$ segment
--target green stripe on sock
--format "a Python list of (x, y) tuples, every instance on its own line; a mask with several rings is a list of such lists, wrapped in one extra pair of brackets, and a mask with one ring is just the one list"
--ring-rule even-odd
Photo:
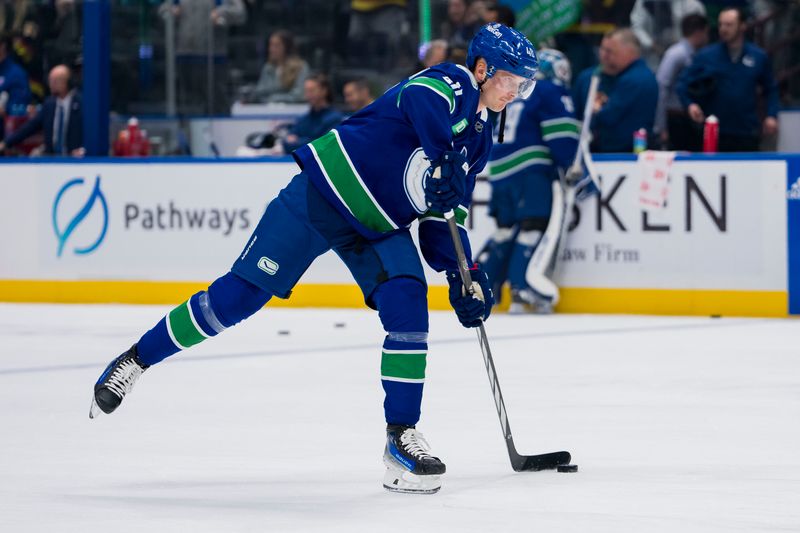
[(205, 338), (198, 330), (193, 323), (190, 316), (188, 307), (189, 303), (188, 301), (173, 309), (168, 315), (169, 327), (178, 343), (186, 348), (202, 342)]
[(379, 232), (388, 232), (397, 228), (376, 204), (374, 200), (368, 193), (350, 165), (334, 131), (332, 131), (310, 143), (316, 153), (321, 166), (331, 186), (335, 189), (355, 218), (365, 226)]
[(381, 376), (390, 378), (392, 377), (406, 379), (425, 379), (426, 353), (391, 353), (383, 352), (381, 364)]

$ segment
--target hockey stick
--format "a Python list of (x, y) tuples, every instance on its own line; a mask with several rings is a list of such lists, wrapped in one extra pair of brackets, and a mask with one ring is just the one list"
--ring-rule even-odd
[[(505, 406), (487, 337), (483, 323), (477, 328), (477, 334), (502, 429), (506, 443), (511, 464), (514, 471), (537, 471), (556, 468), (560, 465), (570, 464), (571, 456), (569, 452), (563, 451), (534, 455), (520, 455), (516, 450), (506, 412)], [(444, 214), (456, 252), (460, 275), (465, 289), (470, 295), (474, 294), (470, 272), (453, 211), (451, 210)]]

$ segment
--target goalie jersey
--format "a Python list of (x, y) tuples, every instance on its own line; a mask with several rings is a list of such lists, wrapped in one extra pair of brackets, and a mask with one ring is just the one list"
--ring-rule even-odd
[(456, 213), (466, 254), (471, 255), (464, 225), (477, 174), (485, 167), (492, 144), (491, 129), (487, 111), (477, 113), (480, 91), (474, 76), (465, 67), (445, 63), (422, 71), (400, 82), (375, 101), (323, 136), (297, 150), (293, 155), (315, 186), (360, 233), (369, 239), (376, 239), (388, 233), (408, 228), (415, 219), (420, 221), (419, 232), (420, 248), (427, 262), (437, 271), (458, 268), (451, 240), (443, 215), (428, 211), (424, 195), (424, 180), (429, 178), (431, 161), (437, 160), (445, 151), (456, 150), (465, 155), (470, 166), (465, 195)]
[(508, 105), (504, 134), (504, 143), (495, 145), (492, 151), (488, 167), (489, 181), (496, 181), (522, 173), (534, 173), (557, 177), (553, 172), (553, 164), (563, 172), (571, 165), (577, 149), (580, 127), (580, 123), (574, 117), (574, 110), (570, 93), (562, 86), (554, 83), (548, 79), (538, 80), (532, 95), (526, 100), (518, 99)]

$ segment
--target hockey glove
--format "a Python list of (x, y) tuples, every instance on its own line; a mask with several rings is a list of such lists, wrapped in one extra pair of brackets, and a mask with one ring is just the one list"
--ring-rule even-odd
[[(469, 167), (466, 157), (458, 151), (447, 151), (437, 160), (432, 163), (424, 183), (425, 199), (428, 207), (434, 212), (445, 213), (456, 208), (462, 200), (465, 194), (466, 178)], [(433, 177), (434, 172), (438, 167), (440, 171), (440, 177)]]
[(581, 202), (593, 196), (600, 196), (600, 191), (594, 181), (588, 175), (576, 185), (576, 201)]
[(459, 320), (463, 326), (468, 328), (477, 327), (489, 317), (494, 301), (493, 294), (486, 273), (476, 264), (470, 271), (472, 279), (473, 294), (468, 294), (465, 290), (459, 271), (448, 271), (446, 275), (449, 283), (449, 298)]
[(582, 165), (579, 171), (568, 170), (567, 173), (566, 181), (569, 186), (574, 187), (576, 196), (575, 197), (577, 202), (581, 202), (595, 195), (599, 195), (600, 191), (586, 168)]

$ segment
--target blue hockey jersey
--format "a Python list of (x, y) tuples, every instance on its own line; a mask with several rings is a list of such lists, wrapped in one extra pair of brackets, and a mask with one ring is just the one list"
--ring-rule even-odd
[(404, 230), (418, 219), (421, 251), (427, 262), (437, 271), (457, 268), (452, 242), (443, 217), (427, 210), (424, 194), (424, 183), (432, 160), (438, 159), (444, 151), (455, 150), (465, 154), (470, 166), (465, 196), (456, 212), (467, 256), (471, 256), (464, 223), (468, 212), (476, 176), (486, 164), (492, 143), (487, 111), (477, 112), (480, 94), (478, 85), (472, 73), (464, 67), (445, 63), (422, 71), (400, 82), (371, 104), (325, 135), (298, 149), (293, 155), (316, 187), (361, 234), (373, 240), (393, 231)]
[(504, 143), (493, 146), (488, 167), (489, 181), (501, 180), (521, 173), (554, 176), (553, 165), (564, 171), (571, 165), (577, 149), (580, 127), (580, 123), (575, 118), (572, 100), (569, 92), (562, 86), (546, 79), (539, 80), (531, 96), (526, 100), (518, 99), (507, 106), (504, 136)]

